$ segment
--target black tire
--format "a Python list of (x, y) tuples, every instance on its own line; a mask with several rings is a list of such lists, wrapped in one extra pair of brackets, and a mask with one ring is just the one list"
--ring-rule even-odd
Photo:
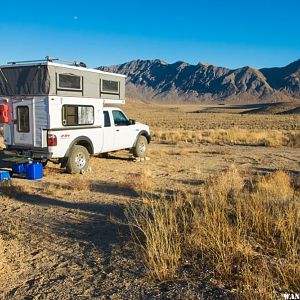
[(132, 150), (133, 155), (136, 157), (138, 157), (142, 158), (146, 157), (148, 148), (148, 142), (146, 137), (142, 135), (140, 135), (135, 145)]
[(74, 145), (69, 155), (68, 160), (66, 164), (66, 171), (71, 174), (82, 173), (83, 173), (88, 169), (89, 161), (90, 156), (88, 150), (83, 146), (78, 145)]

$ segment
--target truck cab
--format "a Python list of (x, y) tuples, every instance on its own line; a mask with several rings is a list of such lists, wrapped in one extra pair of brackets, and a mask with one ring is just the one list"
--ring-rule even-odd
[(132, 149), (136, 142), (139, 136), (145, 136), (149, 144), (151, 139), (150, 134), (149, 128), (148, 126), (128, 118), (122, 110), (118, 108), (108, 107), (104, 107), (103, 114), (104, 114), (103, 143), (102, 153), (113, 151), (120, 149)]

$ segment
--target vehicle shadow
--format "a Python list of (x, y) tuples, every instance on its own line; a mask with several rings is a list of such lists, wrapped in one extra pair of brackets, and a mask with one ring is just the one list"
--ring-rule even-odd
[(101, 155), (101, 154), (97, 157), (99, 158), (113, 160), (119, 160), (130, 161), (134, 161), (134, 157), (130, 156), (125, 157), (117, 154), (109, 154)]
[[(124, 247), (131, 239), (130, 229), (125, 214), (125, 206), (121, 204), (113, 204), (94, 202), (86, 202), (86, 200), (71, 202), (21, 191), (8, 194), (12, 200), (31, 206), (32, 217), (27, 220), (28, 233), (32, 237), (43, 239), (41, 244), (48, 245), (49, 251), (57, 253), (64, 257), (64, 261), (72, 261), (79, 264), (83, 257), (88, 266), (96, 266), (96, 272), (109, 271), (113, 271), (114, 267), (111, 264), (114, 255), (113, 253), (115, 248), (126, 248), (121, 255), (124, 259), (135, 260), (135, 255), (132, 248)], [(62, 251), (61, 238), (63, 238), (66, 249), (73, 249), (75, 245), (79, 245), (76, 252)], [(46, 228), (52, 234), (43, 234)], [(96, 261), (98, 260), (101, 255), (101, 263), (97, 265)], [(53, 239), (53, 234), (58, 237)]]

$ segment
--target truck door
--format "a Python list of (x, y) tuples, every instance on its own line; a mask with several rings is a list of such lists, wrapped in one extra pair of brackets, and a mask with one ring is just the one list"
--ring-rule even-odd
[(34, 131), (33, 108), (33, 104), (34, 100), (24, 100), (19, 102), (13, 103), (14, 130), (14, 145), (34, 146)]
[(104, 111), (104, 119), (103, 138), (103, 146), (101, 152), (103, 153), (115, 150), (114, 147), (114, 135), (115, 135), (114, 131), (114, 127), (112, 122), (108, 111)]
[(115, 138), (114, 139), (114, 148), (117, 150), (122, 149), (131, 148), (133, 145), (137, 135), (136, 127), (133, 125), (131, 125), (128, 119), (122, 111), (118, 110), (113, 110), (112, 112), (114, 123)]

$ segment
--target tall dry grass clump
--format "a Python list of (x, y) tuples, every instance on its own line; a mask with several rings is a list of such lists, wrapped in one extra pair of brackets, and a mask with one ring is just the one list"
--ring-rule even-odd
[(174, 278), (182, 253), (182, 246), (183, 238), (181, 229), (181, 225), (178, 221), (182, 201), (174, 199), (174, 201), (170, 201), (165, 198), (162, 202), (150, 201), (146, 206), (145, 204), (138, 208), (133, 207), (127, 211), (127, 216), (130, 221), (133, 236), (141, 247), (143, 257), (146, 262), (147, 271), (151, 278), (161, 280)]
[(193, 260), (192, 268), (198, 272), (203, 268), (211, 270), (217, 278), (222, 280), (225, 284), (237, 289), (237, 294), (243, 299), (271, 299), (281, 291), (297, 291), (300, 285), (300, 251), (299, 242), (300, 220), (299, 193), (293, 188), (290, 176), (281, 170), (269, 175), (253, 178), (244, 178), (236, 168), (232, 167), (227, 171), (208, 179), (200, 189), (199, 195), (195, 196), (188, 193), (177, 194), (169, 199), (163, 198), (158, 200), (146, 201), (140, 207), (130, 208), (128, 216), (135, 239), (141, 247), (148, 271), (151, 276), (160, 280), (168, 279), (180, 276), (181, 261), (185, 259)]

